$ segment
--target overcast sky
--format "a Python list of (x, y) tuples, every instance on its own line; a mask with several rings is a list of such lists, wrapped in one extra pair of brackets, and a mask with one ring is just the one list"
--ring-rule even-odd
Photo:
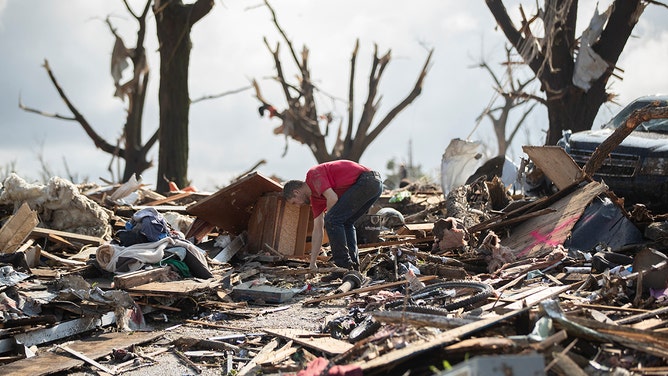
[[(438, 182), (442, 154), (452, 138), (481, 140), (495, 147), (488, 120), (475, 127), (477, 117), (493, 97), (492, 82), (487, 72), (474, 67), (483, 59), (500, 71), (505, 40), (482, 0), (431, 0), (409, 1), (387, 0), (277, 0), (272, 3), (280, 23), (299, 52), (305, 44), (310, 50), (311, 76), (321, 90), (336, 98), (347, 98), (351, 54), (357, 37), (360, 41), (357, 66), (356, 109), (364, 102), (371, 59), (375, 43), (382, 54), (391, 48), (392, 59), (382, 79), (379, 91), (383, 98), (377, 121), (410, 92), (431, 47), (435, 52), (420, 96), (406, 108), (368, 149), (360, 161), (385, 175), (387, 161), (407, 162), (412, 141), (412, 160)], [(19, 97), (26, 106), (71, 117), (43, 68), (45, 58), (65, 92), (98, 133), (114, 144), (121, 133), (127, 104), (115, 97), (109, 63), (114, 39), (103, 19), (108, 16), (129, 48), (134, 47), (137, 26), (119, 0), (0, 0), (0, 87), (0, 173), (12, 164), (19, 175), (30, 181), (40, 178), (40, 154), (57, 175), (67, 177), (66, 169), (90, 182), (109, 177), (110, 156), (97, 149), (78, 124), (25, 112), (18, 107)], [(214, 191), (261, 160), (267, 160), (257, 171), (285, 179), (300, 179), (316, 161), (307, 147), (289, 140), (287, 156), (282, 157), (286, 139), (272, 134), (279, 120), (260, 117), (254, 93), (249, 91), (193, 104), (190, 110), (190, 144), (189, 177), (199, 190)], [(275, 74), (272, 57), (262, 41), (265, 36), (271, 45), (281, 41), (284, 54), (287, 50), (261, 1), (217, 0), (213, 10), (193, 27), (189, 90), (192, 99), (246, 87), (252, 78), (258, 79), (268, 100), (280, 105), (285, 103), (275, 83), (268, 78)], [(611, 91), (618, 93), (622, 106), (640, 95), (668, 92), (668, 9), (649, 5), (619, 61), (623, 79), (610, 81)], [(158, 124), (157, 98), (159, 67), (155, 21), (150, 12), (146, 45), (151, 73), (144, 120), (144, 140), (154, 132)], [(521, 144), (542, 144), (548, 121), (542, 109), (530, 119), (527, 130), (519, 134), (509, 154), (516, 162), (522, 154)], [(333, 111), (337, 120), (346, 114), (344, 102), (321, 98), (320, 111)], [(581, 1), (580, 21), (588, 21), (597, 2)], [(595, 128), (620, 108), (613, 105), (601, 109)], [(155, 187), (157, 166), (145, 172), (143, 181)], [(506, 5), (514, 18), (519, 14), (514, 0)], [(129, 0), (138, 14), (145, 1)], [(533, 9), (535, 1), (524, 1), (527, 12)], [(157, 162), (157, 145), (149, 155)], [(601, 12), (610, 1), (600, 1)], [(292, 67), (286, 54), (283, 65)]]

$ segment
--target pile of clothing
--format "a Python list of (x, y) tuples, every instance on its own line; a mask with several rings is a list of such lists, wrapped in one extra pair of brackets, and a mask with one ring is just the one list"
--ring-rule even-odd
[(161, 214), (155, 208), (145, 208), (136, 212), (126, 224), (124, 229), (117, 232), (113, 240), (98, 247), (95, 260), (99, 267), (107, 271), (118, 274), (136, 271), (141, 269), (148, 265), (170, 265), (184, 277), (191, 277), (207, 279), (213, 277), (208, 265), (204, 251), (184, 238), (183, 234), (172, 229)]

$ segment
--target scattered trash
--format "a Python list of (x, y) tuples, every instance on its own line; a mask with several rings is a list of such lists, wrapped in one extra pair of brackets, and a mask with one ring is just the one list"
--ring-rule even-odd
[[(178, 189), (165, 196), (147, 190), (138, 180), (112, 187), (87, 187), (83, 195), (74, 184), (53, 178), (48, 188), (27, 183), (15, 175), (9, 176), (0, 195), (0, 306), (4, 310), (0, 322), (0, 374), (49, 374), (87, 367), (113, 374), (160, 364), (162, 354), (172, 354), (190, 373), (260, 374), (385, 374), (389, 368), (395, 374), (486, 375), (499, 367), (513, 374), (631, 374), (641, 369), (644, 374), (665, 372), (667, 365), (668, 281), (665, 234), (666, 216), (642, 208), (628, 214), (600, 183), (583, 180), (576, 165), (566, 163), (545, 173), (559, 190), (540, 197), (505, 194), (502, 180), (477, 178), (458, 185), (451, 178), (448, 195), (431, 186), (408, 185), (382, 195), (373, 214), (366, 215), (367, 241), (359, 241), (360, 271), (336, 269), (326, 254), (318, 256), (318, 269), (310, 269), (309, 209), (283, 203), (279, 184), (255, 172), (212, 194)], [(59, 197), (57, 207), (86, 223), (93, 217), (95, 230), (46, 215), (43, 195), (50, 189), (73, 194)], [(564, 150), (532, 148), (535, 165), (561, 158)], [(322, 276), (336, 274), (340, 279), (327, 282)], [(208, 336), (191, 333), (195, 330), (215, 333)]]

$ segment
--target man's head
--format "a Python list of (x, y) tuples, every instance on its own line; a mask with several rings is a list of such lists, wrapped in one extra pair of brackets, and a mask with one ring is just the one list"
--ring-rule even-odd
[(284, 184), (283, 193), (283, 197), (288, 203), (301, 205), (302, 204), (310, 204), (310, 196), (311, 192), (308, 186), (305, 182), (298, 180), (290, 180)]

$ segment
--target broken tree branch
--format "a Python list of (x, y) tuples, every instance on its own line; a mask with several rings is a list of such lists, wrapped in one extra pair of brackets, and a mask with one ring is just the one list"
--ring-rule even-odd
[(598, 170), (609, 155), (624, 139), (642, 123), (651, 119), (668, 118), (668, 107), (654, 107), (652, 108), (646, 108), (635, 110), (629, 117), (623, 126), (618, 127), (610, 136), (599, 145), (585, 165), (583, 170), (586, 175), (591, 176)]

